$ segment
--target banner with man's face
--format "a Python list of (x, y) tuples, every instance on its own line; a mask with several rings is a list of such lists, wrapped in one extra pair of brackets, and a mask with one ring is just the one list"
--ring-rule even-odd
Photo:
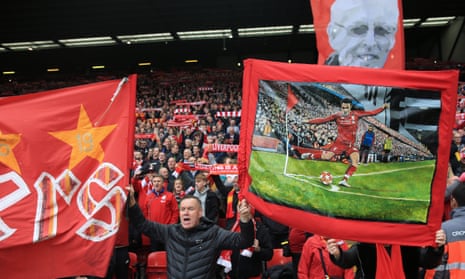
[(405, 60), (402, 7), (402, 0), (397, 0), (310, 0), (311, 5), (319, 55), (318, 64), (366, 67), (373, 68), (404, 69)]
[[(330, 237), (370, 242), (409, 245), (429, 245), (434, 243), (435, 231), (440, 227), (452, 129), (454, 125), (458, 71), (400, 71), (281, 63), (249, 59), (245, 61), (243, 85), (243, 106), (241, 122), (241, 136), (238, 156), (239, 176), (243, 194), (249, 202), (265, 215), (283, 224)], [(379, 87), (386, 88), (389, 101), (378, 103), (372, 108), (367, 109), (351, 95), (351, 90), (365, 88), (367, 94)], [(372, 130), (366, 161), (360, 161), (362, 146), (366, 141), (365, 134)]]

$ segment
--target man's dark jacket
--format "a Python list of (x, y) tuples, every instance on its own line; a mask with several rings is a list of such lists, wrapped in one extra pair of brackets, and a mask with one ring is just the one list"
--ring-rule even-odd
[(211, 221), (205, 218), (202, 218), (199, 225), (195, 228), (191, 230), (184, 230), (180, 224), (165, 225), (146, 220), (139, 207), (136, 205), (129, 208), (130, 223), (134, 225), (136, 229), (148, 236), (153, 236), (164, 242), (167, 253), (167, 270), (168, 278), (175, 279), (206, 279), (215, 278), (215, 274), (216, 262), (222, 250), (239, 249), (244, 249), (253, 245), (254, 239), (254, 227), (252, 221), (245, 223), (240, 222), (241, 233), (237, 233), (226, 230), (216, 225)]

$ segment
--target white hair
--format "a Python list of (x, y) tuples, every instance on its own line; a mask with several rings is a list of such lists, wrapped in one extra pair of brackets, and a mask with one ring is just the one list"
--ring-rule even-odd
[[(331, 18), (327, 28), (327, 33), (329, 38), (329, 42), (332, 48), (336, 50), (344, 47), (346, 43), (344, 36), (340, 36), (339, 34), (345, 34), (346, 30), (344, 30), (346, 22), (354, 22), (354, 16), (358, 16), (358, 20), (361, 22), (366, 21), (382, 25), (392, 30), (394, 34), (397, 28), (399, 13), (398, 4), (398, 0), (336, 0), (331, 7)], [(395, 44), (393, 39), (391, 47)]]
[(347, 18), (353, 17), (353, 13), (356, 11), (362, 11), (365, 18), (381, 18), (382, 22), (390, 25), (397, 26), (398, 17), (399, 15), (398, 0), (336, 0), (331, 7), (331, 21), (334, 22), (341, 23), (345, 22)]

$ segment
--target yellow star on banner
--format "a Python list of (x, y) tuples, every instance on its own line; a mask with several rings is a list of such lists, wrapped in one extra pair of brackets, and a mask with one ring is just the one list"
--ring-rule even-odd
[(48, 132), (53, 136), (72, 146), (72, 150), (70, 160), (69, 169), (71, 169), (81, 162), (84, 158), (88, 156), (102, 162), (104, 158), (104, 151), (101, 145), (101, 143), (112, 131), (117, 125), (111, 125), (99, 127), (94, 127), (91, 122), (85, 109), (81, 104), (79, 119), (77, 127), (75, 130), (68, 130), (56, 132)]
[(21, 134), (3, 134), (0, 130), (0, 163), (2, 163), (13, 170), (20, 174), (21, 174), (19, 166), (15, 156), (12, 150), (19, 143), (21, 136)]

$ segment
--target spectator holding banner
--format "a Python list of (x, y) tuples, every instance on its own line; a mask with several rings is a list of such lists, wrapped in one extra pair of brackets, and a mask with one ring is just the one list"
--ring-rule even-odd
[(165, 225), (155, 222), (146, 221), (134, 197), (134, 189), (129, 185), (129, 213), (130, 221), (136, 228), (144, 233), (159, 239), (165, 244), (167, 252), (167, 268), (168, 278), (187, 278), (204, 279), (213, 278), (216, 270), (216, 261), (221, 250), (230, 249), (244, 249), (253, 245), (254, 241), (254, 226), (251, 220), (252, 216), (250, 212), (250, 208), (246, 200), (242, 200), (238, 206), (240, 233), (228, 231), (216, 225), (210, 220), (203, 218), (203, 212), (200, 200), (192, 195), (186, 196), (180, 201), (179, 211), (180, 213), (180, 224)]
[(436, 278), (450, 278), (452, 279), (465, 278), (465, 270), (462, 268), (465, 264), (465, 233), (465, 182), (460, 182), (454, 189), (450, 197), (451, 219), (443, 222), (442, 227), (445, 231), (447, 242), (444, 256), (440, 266), (433, 270), (428, 270), (426, 273), (425, 279)]
[[(330, 278), (353, 279), (354, 277), (353, 269), (345, 269), (338, 266), (331, 261), (329, 251), (328, 253), (326, 242), (327, 238), (320, 235), (313, 235), (306, 240), (302, 250), (302, 254), (298, 266), (298, 279), (317, 279)], [(349, 249), (347, 243), (342, 240), (338, 240), (338, 244), (345, 250)]]
[(195, 191), (193, 195), (198, 198), (202, 203), (203, 212), (203, 216), (209, 219), (215, 223), (218, 221), (220, 209), (220, 201), (216, 193), (211, 190), (209, 186), (209, 181), (207, 175), (203, 172), (199, 172), (195, 177)]
[[(436, 247), (431, 246), (423, 247), (359, 243), (355, 243), (347, 250), (342, 250), (336, 239), (327, 239), (327, 248), (331, 256), (331, 261), (342, 268), (348, 268), (357, 267), (355, 278), (371, 279), (380, 278), (397, 278), (415, 279), (420, 278), (420, 268), (433, 268), (440, 264), (444, 250), (444, 246), (446, 239), (444, 230), (438, 230), (435, 234), (435, 241)], [(391, 262), (391, 265), (386, 266), (386, 262)], [(377, 265), (381, 263), (385, 263), (379, 266)], [(394, 268), (392, 271), (388, 268)]]

